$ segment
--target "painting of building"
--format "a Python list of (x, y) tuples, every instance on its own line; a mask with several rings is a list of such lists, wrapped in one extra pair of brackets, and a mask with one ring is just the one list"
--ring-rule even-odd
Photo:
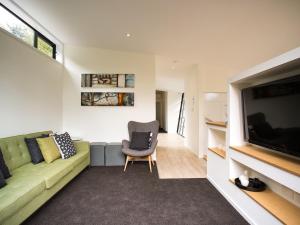
[(81, 77), (81, 87), (103, 88), (134, 88), (135, 84), (135, 75), (133, 74), (82, 74)]

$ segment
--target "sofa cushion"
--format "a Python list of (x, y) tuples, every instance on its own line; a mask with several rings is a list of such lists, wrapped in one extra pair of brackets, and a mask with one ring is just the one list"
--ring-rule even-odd
[(47, 165), (47, 167), (41, 172), (43, 173), (42, 176), (44, 177), (46, 185), (46, 188), (49, 189), (57, 183), (65, 176), (72, 171), (74, 167), (72, 163), (67, 163), (65, 160), (61, 159), (57, 159), (59, 160), (56, 160), (52, 163)]
[[(45, 182), (43, 177), (36, 175), (32, 176), (31, 170), (26, 169), (26, 165), (19, 168), (15, 171), (12, 172), (12, 176), (7, 181), (7, 185), (0, 190), (0, 221), (1, 221), (8, 217), (12, 215), (21, 208), (45, 190)], [(32, 165), (34, 164), (29, 163)]]
[(61, 135), (56, 134), (54, 135), (54, 139), (60, 151), (60, 153), (62, 157), (62, 159), (67, 159), (76, 154), (76, 151), (74, 145), (70, 136), (66, 131), (64, 134), (59, 134)]
[(70, 159), (63, 160), (65, 161), (72, 164), (73, 166), (74, 167), (75, 167), (85, 160), (85, 159), (89, 157), (89, 152), (87, 151), (81, 151), (79, 152), (75, 155), (69, 158)]
[(24, 138), (31, 138), (35, 137), (40, 136), (43, 134), (48, 134), (52, 132), (50, 131), (42, 131), (44, 132), (30, 133), (32, 134), (21, 135), (10, 137), (4, 138), (0, 138), (0, 147), (2, 151), (6, 165), (7, 165), (9, 170), (12, 171), (17, 168), (30, 162), (31, 158), (26, 144), (24, 140)]
[(0, 169), (2, 176), (6, 179), (10, 177), (11, 175), (7, 166), (4, 160), (3, 155), (1, 149), (0, 150)]
[(84, 151), (89, 153), (90, 147), (90, 143), (85, 141), (74, 141), (73, 143), (75, 147), (77, 153), (80, 151)]
[(61, 156), (57, 146), (53, 138), (54, 137), (49, 137), (45, 138), (38, 138), (36, 139), (38, 143), (41, 150), (42, 154), (44, 158), (47, 163), (50, 163), (57, 159)]
[(52, 163), (47, 165), (42, 171), (41, 169), (41, 175), (45, 178), (46, 188), (49, 189), (55, 185), (57, 183), (65, 176), (69, 173), (77, 166), (81, 163), (87, 158), (89, 157), (89, 151), (81, 150), (83, 151), (77, 151), (79, 152), (75, 155), (69, 158), (64, 160), (62, 159), (58, 159), (56, 160)]
[(45, 169), (44, 169), (40, 171), (45, 180), (46, 184), (46, 188), (48, 189), (55, 185), (58, 182), (66, 175), (70, 172), (87, 158), (89, 157), (89, 144), (85, 142), (75, 142), (75, 146), (76, 148), (77, 154), (69, 158), (64, 160), (62, 159), (58, 159), (53, 162), (50, 164), (45, 164)]
[(82, 150), (84, 151), (77, 151), (79, 152), (75, 155), (69, 158), (64, 160), (62, 159), (58, 159), (53, 162), (50, 164), (46, 164), (45, 168), (40, 171), (40, 174), (44, 177), (46, 184), (46, 188), (48, 189), (52, 187), (57, 183), (65, 176), (69, 173), (77, 166), (85, 160), (89, 155), (89, 151)]
[(10, 170), (16, 169), (17, 168), (25, 164), (30, 162), (30, 156), (23, 136), (17, 136), (15, 137), (3, 138), (0, 143), (0, 145), (4, 158), (5, 161)]

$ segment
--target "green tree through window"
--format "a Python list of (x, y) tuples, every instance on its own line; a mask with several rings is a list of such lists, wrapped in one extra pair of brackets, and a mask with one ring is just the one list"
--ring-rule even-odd
[(45, 54), (51, 57), (53, 56), (53, 47), (47, 43), (47, 42), (42, 39), (43, 38), (38, 37), (37, 42), (37, 49), (44, 53)]

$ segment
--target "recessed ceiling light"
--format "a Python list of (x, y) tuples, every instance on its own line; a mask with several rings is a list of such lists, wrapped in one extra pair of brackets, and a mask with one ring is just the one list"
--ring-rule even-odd
[(172, 71), (173, 70), (175, 69), (175, 65), (177, 62), (177, 60), (173, 60), (172, 64), (173, 63), (173, 65), (171, 67)]
[(131, 34), (129, 33), (124, 34), (127, 36), (125, 37), (131, 37)]

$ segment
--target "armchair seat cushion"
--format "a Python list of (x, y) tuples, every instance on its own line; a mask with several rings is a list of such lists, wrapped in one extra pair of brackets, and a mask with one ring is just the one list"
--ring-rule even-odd
[(122, 152), (127, 155), (137, 157), (142, 157), (150, 155), (154, 152), (155, 149), (139, 150), (135, 150), (128, 148), (122, 148)]

